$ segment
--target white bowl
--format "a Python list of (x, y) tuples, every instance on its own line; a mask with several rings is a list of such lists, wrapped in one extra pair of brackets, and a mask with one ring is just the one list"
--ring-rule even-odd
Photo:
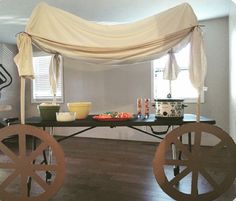
[(73, 121), (75, 120), (76, 114), (75, 112), (57, 112), (56, 115), (56, 120), (60, 122), (64, 122)]
[(67, 103), (68, 110), (71, 112), (76, 112), (76, 119), (85, 119), (88, 115), (91, 109), (91, 102), (75, 102), (71, 103)]

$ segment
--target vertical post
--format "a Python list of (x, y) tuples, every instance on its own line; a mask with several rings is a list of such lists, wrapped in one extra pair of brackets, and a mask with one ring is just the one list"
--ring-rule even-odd
[(23, 77), (21, 77), (21, 89), (20, 93), (21, 91), (20, 98), (20, 111), (21, 115), (20, 113), (21, 120), (21, 124), (25, 124), (25, 78)]
[(172, 98), (172, 80), (169, 80), (169, 97), (166, 98)]
[(201, 94), (199, 88), (198, 91), (198, 95), (196, 108), (196, 112), (197, 120), (196, 118), (197, 122), (200, 122), (200, 117), (201, 103)]

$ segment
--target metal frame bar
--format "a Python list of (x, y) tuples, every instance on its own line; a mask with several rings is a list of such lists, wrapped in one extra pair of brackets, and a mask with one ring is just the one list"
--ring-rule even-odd
[(80, 134), (85, 132), (94, 128), (96, 128), (96, 126), (92, 126), (92, 127), (87, 128), (72, 134), (68, 136), (62, 137), (56, 140), (59, 142), (60, 142), (69, 138)]
[(149, 135), (162, 140), (163, 139), (165, 138), (159, 136), (157, 136), (159, 135), (155, 133), (151, 133), (143, 130), (136, 127), (130, 126), (126, 126), (128, 127), (141, 132), (145, 134)]
[[(154, 138), (164, 139), (164, 138), (157, 135), (162, 135), (166, 134), (169, 130), (170, 126), (169, 125), (166, 131), (157, 132), (155, 131), (154, 130), (151, 126), (148, 127), (150, 127), (152, 132), (145, 131), (136, 127), (132, 126), (127, 126), (127, 127), (138, 131), (151, 136), (156, 137)], [(83, 133), (89, 130), (96, 128), (98, 126), (92, 126), (88, 128), (87, 128), (72, 134), (68, 136), (62, 137), (56, 140), (59, 142), (60, 142), (69, 138)], [(114, 128), (115, 126), (114, 127), (112, 126), (111, 128)]]

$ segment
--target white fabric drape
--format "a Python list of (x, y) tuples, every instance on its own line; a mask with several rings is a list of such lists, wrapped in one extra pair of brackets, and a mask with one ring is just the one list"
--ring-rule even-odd
[(14, 60), (15, 61), (17, 66), (18, 66), (18, 72), (20, 76), (23, 76), (29, 78), (33, 78), (34, 75), (32, 58), (33, 54), (32, 53), (32, 44), (31, 37), (29, 37), (23, 33), (19, 33), (17, 37), (17, 45), (19, 52), (15, 57)]
[(199, 94), (201, 90), (203, 90), (204, 85), (204, 81), (206, 74), (206, 70), (207, 65), (206, 56), (204, 50), (202, 35), (201, 30), (199, 27), (195, 27), (192, 35), (191, 42), (191, 50), (190, 59), (189, 74), (191, 82), (193, 85), (198, 91)]
[(44, 3), (40, 3), (34, 10), (27, 25), (24, 33), (19, 34), (17, 42), (19, 49), (19, 54), (15, 57), (15, 61), (18, 67), (19, 75), (27, 77), (33, 77), (32, 63), (31, 61), (32, 55), (31, 42), (42, 50), (52, 53), (59, 53), (65, 56), (77, 58), (83, 61), (92, 63), (109, 64), (123, 64), (139, 62), (155, 59), (165, 54), (170, 50), (178, 46), (178, 48), (184, 47), (187, 41), (193, 43), (192, 49), (190, 78), (195, 88), (203, 85), (202, 80), (198, 77), (203, 77), (206, 67), (204, 60), (204, 51), (201, 45), (197, 44), (201, 39), (202, 36), (198, 27), (198, 21), (191, 7), (185, 3), (161, 13), (136, 22), (116, 25), (105, 25), (87, 21), (64, 11), (50, 6)]
[(178, 74), (180, 71), (180, 69), (177, 63), (175, 55), (172, 51), (168, 53), (168, 59), (166, 65), (164, 69), (163, 76), (164, 79), (169, 80), (176, 80), (178, 76)]
[(52, 93), (54, 98), (53, 102), (55, 102), (58, 83), (58, 80), (60, 72), (61, 66), (60, 68), (61, 62), (61, 56), (57, 54), (56, 54), (52, 56), (49, 69), (49, 80), (51, 88)]
[[(48, 5), (44, 3), (40, 3), (34, 10), (23, 33), (18, 34), (17, 40), (17, 44), (19, 52), (14, 60), (18, 68), (19, 76), (26, 78), (33, 78), (34, 74), (32, 64), (32, 44), (45, 51), (51, 53), (74, 58), (78, 58), (79, 60), (91, 63), (104, 64), (124, 64), (141, 62), (158, 58), (173, 49), (174, 51), (183, 47), (189, 42), (191, 43), (191, 53), (189, 73), (190, 73), (190, 79), (194, 87), (199, 91), (203, 88), (204, 80), (206, 72), (206, 62), (201, 31), (198, 25), (197, 19), (191, 7), (185, 3), (158, 14), (136, 22), (116, 25), (106, 25), (93, 22), (87, 21), (64, 11)], [(166, 70), (168, 79), (174, 79), (176, 75), (177, 69), (170, 64)], [(51, 83), (55, 83), (55, 80)]]

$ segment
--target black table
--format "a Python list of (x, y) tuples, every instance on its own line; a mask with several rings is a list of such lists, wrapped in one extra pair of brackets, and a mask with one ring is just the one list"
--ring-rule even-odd
[[(157, 138), (163, 139), (160, 135), (166, 134), (171, 126), (176, 126), (188, 123), (196, 122), (196, 115), (192, 114), (184, 114), (184, 118), (156, 118), (154, 114), (151, 114), (148, 119), (142, 118), (134, 118), (130, 120), (124, 121), (104, 121), (94, 120), (93, 117), (95, 115), (90, 115), (85, 119), (77, 120), (69, 122), (48, 121), (43, 120), (39, 117), (35, 117), (27, 118), (25, 123), (29, 125), (33, 125), (33, 126), (46, 128), (47, 127), (52, 127), (50, 128), (59, 127), (88, 127), (78, 132), (72, 134), (68, 136), (58, 139), (58, 141), (61, 141), (70, 137), (77, 135), (94, 128), (99, 127), (112, 127), (110, 128), (126, 126), (127, 127), (134, 129)], [(216, 124), (215, 120), (207, 118), (208, 117), (201, 116), (200, 118), (200, 122), (201, 122), (212, 124)], [(152, 126), (168, 126), (167, 130), (159, 132), (155, 131), (154, 130)], [(151, 128), (151, 132), (148, 132), (138, 128), (140, 126), (148, 126)]]
[[(80, 134), (97, 127), (108, 127), (112, 128), (117, 127), (128, 127), (132, 129), (136, 130), (148, 135), (152, 136), (156, 138), (162, 139), (164, 138), (160, 136), (168, 133), (170, 126), (179, 126), (187, 123), (191, 123), (196, 122), (196, 115), (192, 114), (184, 114), (184, 118), (156, 118), (155, 114), (151, 114), (148, 119), (142, 118), (134, 118), (129, 120), (123, 121), (101, 121), (93, 119), (94, 115), (90, 115), (85, 119), (77, 120), (69, 122), (47, 121), (43, 120), (39, 117), (32, 117), (26, 119), (25, 124), (32, 125), (38, 127), (43, 127), (44, 129), (47, 127), (52, 128), (49, 134), (53, 135), (53, 127), (84, 127), (84, 129), (70, 135), (58, 138), (57, 139), (58, 142), (62, 141), (69, 138)], [(200, 118), (200, 122), (212, 124), (216, 124), (215, 120), (202, 116)], [(154, 131), (154, 126), (167, 126), (167, 129), (163, 131)], [(189, 133), (188, 136), (189, 149), (191, 149), (191, 133)], [(143, 130), (138, 127), (146, 126), (150, 127), (151, 131)], [(174, 175), (177, 175), (179, 172), (179, 166), (174, 167)], [(47, 174), (46, 180), (50, 178), (50, 173)], [(44, 157), (44, 162), (47, 163), (46, 157)], [(174, 154), (172, 158), (176, 158), (176, 154)], [(36, 148), (35, 141), (34, 139), (34, 148)], [(179, 157), (181, 154), (179, 152)], [(174, 150), (174, 146), (172, 149)]]

